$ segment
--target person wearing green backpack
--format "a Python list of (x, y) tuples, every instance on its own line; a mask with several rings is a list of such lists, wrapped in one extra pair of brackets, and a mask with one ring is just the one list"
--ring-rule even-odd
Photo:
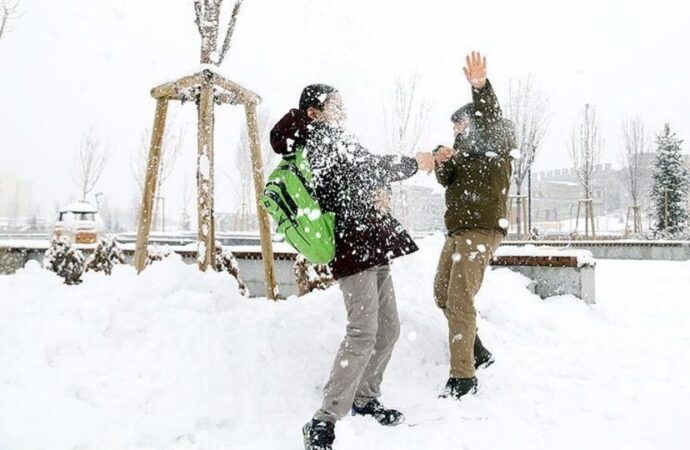
[(381, 383), (400, 330), (395, 294), (389, 264), (393, 259), (415, 252), (418, 248), (404, 228), (392, 215), (388, 207), (388, 194), (391, 183), (409, 178), (421, 170), (429, 172), (434, 169), (436, 158), (430, 153), (419, 153), (414, 157), (373, 155), (343, 128), (346, 115), (341, 96), (335, 88), (321, 84), (307, 86), (302, 92), (298, 109), (293, 109), (279, 121), (271, 131), (271, 143), (274, 150), (288, 159), (300, 151), (309, 166), (312, 180), (305, 180), (311, 187), (321, 212), (334, 215), (334, 235), (335, 252), (329, 266), (343, 293), (348, 322), (345, 337), (337, 353), (329, 379), (325, 386), (322, 406), (303, 428), (306, 450), (330, 450), (335, 437), (335, 422), (347, 414), (371, 416), (381, 424), (390, 426), (402, 423), (405, 417), (398, 410), (385, 408), (379, 401)]

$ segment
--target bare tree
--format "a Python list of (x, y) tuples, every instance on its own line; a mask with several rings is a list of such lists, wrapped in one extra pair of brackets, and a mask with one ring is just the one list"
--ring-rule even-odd
[(586, 199), (591, 199), (593, 176), (601, 159), (603, 140), (602, 142), (601, 130), (594, 105), (586, 104), (582, 114), (578, 122), (574, 127), (571, 138), (570, 155), (578, 180), (581, 185)]
[[(588, 234), (590, 221), (592, 226), (592, 231), (594, 234), (593, 206), (592, 205), (592, 184), (594, 175), (601, 159), (603, 143), (600, 124), (596, 114), (596, 110), (594, 106), (586, 104), (580, 117), (573, 129), (571, 139), (569, 150), (574, 169), (578, 180), (583, 190), (584, 195), (586, 234)], [(580, 206), (578, 204), (578, 220)]]
[(417, 91), (420, 78), (416, 73), (405, 80), (398, 77), (395, 81), (394, 90), (389, 103), (384, 108), (384, 125), (386, 136), (386, 152), (392, 154), (399, 153), (409, 156), (417, 151), (424, 134), (431, 106), (425, 101), (420, 99)]
[[(179, 155), (183, 146), (186, 133), (186, 127), (179, 127), (171, 126), (164, 129), (161, 157), (157, 179), (156, 193), (154, 209), (154, 216), (151, 223), (157, 224), (159, 216), (161, 219), (161, 228), (164, 232), (165, 226), (165, 217), (164, 210), (161, 214), (161, 205), (164, 201), (163, 190), (165, 183), (172, 173)], [(151, 135), (151, 130), (147, 128), (142, 131), (140, 138), (140, 145), (130, 159), (130, 167), (140, 194), (143, 193), (148, 161), (149, 144)]]
[(645, 127), (644, 123), (640, 117), (635, 117), (623, 122), (622, 126), (624, 141), (623, 150), (620, 156), (624, 171), (624, 175), (633, 206), (639, 206), (641, 201), (648, 174), (647, 166), (645, 165), (644, 156), (648, 148), (648, 139), (645, 131)]
[(104, 170), (107, 161), (108, 151), (107, 147), (101, 143), (100, 139), (96, 137), (93, 129), (90, 129), (82, 140), (75, 154), (75, 163), (73, 177), (80, 189), (82, 200), (85, 201), (88, 194), (93, 191)]
[[(385, 144), (386, 152), (390, 154), (401, 154), (407, 156), (411, 156), (418, 150), (424, 136), (431, 105), (424, 100), (419, 98), (418, 89), (420, 78), (416, 73), (406, 79), (396, 78), (393, 93), (388, 103), (384, 107), (384, 128), (386, 140)], [(398, 189), (392, 203), (398, 214), (400, 220), (409, 227), (408, 206), (408, 200), (401, 181), (398, 185)]]
[(182, 205), (181, 226), (183, 230), (187, 231), (191, 230), (191, 215), (189, 212), (189, 204), (190, 204), (193, 191), (192, 178), (190, 174), (185, 174), (183, 181), (182, 194)]
[[(238, 223), (235, 226), (237, 230), (244, 231), (248, 231), (249, 223), (249, 215), (253, 211), (251, 197), (253, 178), (248, 135), (246, 125), (243, 125), (241, 129), (235, 152), (235, 162), (237, 173), (228, 175), (237, 195), (239, 203)], [(276, 156), (268, 145), (270, 115), (266, 111), (261, 110), (258, 115), (258, 121), (260, 141), (262, 145), (262, 153), (263, 165), (267, 170), (271, 170), (274, 160)]]
[(522, 220), (521, 215), (522, 189), (524, 182), (534, 163), (538, 150), (547, 131), (550, 122), (549, 103), (547, 96), (542, 90), (535, 86), (531, 76), (527, 76), (516, 81), (511, 79), (509, 83), (509, 95), (505, 110), (506, 116), (513, 124), (517, 147), (517, 154), (513, 154), (513, 171), (512, 180), (516, 188), (518, 213), (516, 223), (518, 236), (522, 233)]
[(18, 17), (18, 1), (4, 0), (0, 0), (0, 40), (5, 33), (9, 31), (9, 25), (12, 21)]
[(231, 12), (225, 36), (219, 49), (219, 36), (221, 9), (223, 0), (194, 0), (195, 16), (195, 20), (201, 39), (201, 63), (220, 65), (223, 61), (231, 45), (231, 40), (234, 33), (236, 23), (243, 0), (236, 0)]

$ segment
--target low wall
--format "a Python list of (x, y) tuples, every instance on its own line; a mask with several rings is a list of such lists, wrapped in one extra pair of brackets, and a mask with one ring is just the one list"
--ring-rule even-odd
[(594, 304), (596, 300), (595, 285), (595, 272), (596, 262), (589, 251), (578, 249), (561, 250), (542, 246), (536, 247), (532, 245), (518, 246), (505, 245), (498, 249), (492, 261), (492, 265), (506, 267), (527, 277), (531, 280), (530, 290), (542, 298), (546, 298), (561, 295), (574, 295), (589, 304)]
[(504, 245), (514, 246), (533, 245), (582, 250), (589, 250), (596, 259), (639, 260), (652, 260), (685, 261), (690, 260), (690, 241), (648, 241), (642, 240), (582, 241), (578, 240), (568, 241), (538, 241), (506, 241)]
[(520, 273), (531, 279), (533, 283), (529, 287), (531, 291), (542, 298), (546, 298), (561, 295), (574, 295), (589, 304), (596, 304), (595, 278), (595, 266), (575, 267), (522, 266), (505, 266), (516, 272)]

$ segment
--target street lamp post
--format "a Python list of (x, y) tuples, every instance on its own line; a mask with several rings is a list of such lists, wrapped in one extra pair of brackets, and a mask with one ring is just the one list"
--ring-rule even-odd
[(100, 213), (100, 198), (103, 194), (103, 192), (99, 192), (94, 195), (96, 203), (97, 209)]
[(528, 235), (531, 235), (532, 231), (532, 170), (531, 165), (528, 171), (528, 231)]

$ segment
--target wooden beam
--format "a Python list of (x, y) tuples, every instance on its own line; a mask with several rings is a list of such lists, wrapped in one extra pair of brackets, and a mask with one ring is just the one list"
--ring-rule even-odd
[(218, 86), (229, 93), (233, 93), (236, 94), (243, 104), (253, 104), (255, 105), (261, 103), (261, 97), (255, 93), (215, 73), (214, 83)]
[(493, 266), (525, 266), (548, 267), (569, 267), (578, 268), (578, 258), (575, 256), (526, 256), (506, 255), (504, 256), (494, 256), (490, 263)]
[(204, 80), (203, 72), (181, 78), (177, 80), (163, 84), (152, 89), (151, 94), (155, 99), (178, 96), (180, 91), (200, 86)]
[(159, 173), (162, 143), (164, 132), (168, 106), (168, 100), (160, 97), (157, 102), (146, 174), (138, 220), (137, 239), (135, 250), (135, 266), (139, 274), (143, 270), (146, 264), (147, 254), (147, 245), (150, 232), (153, 206), (153, 201)]
[(245, 104), (247, 127), (248, 131), (256, 199), (257, 211), (261, 241), (264, 273), (267, 298), (275, 300), (278, 295), (276, 285), (273, 250), (269, 217), (259, 201), (264, 188), (264, 184), (263, 163), (260, 144), (256, 105), (252, 103)]
[(212, 79), (206, 78), (201, 87), (200, 101), (198, 107), (198, 142), (197, 175), (198, 235), (198, 262), (200, 270), (205, 271), (210, 265), (213, 269), (215, 257), (214, 197), (214, 111)]

